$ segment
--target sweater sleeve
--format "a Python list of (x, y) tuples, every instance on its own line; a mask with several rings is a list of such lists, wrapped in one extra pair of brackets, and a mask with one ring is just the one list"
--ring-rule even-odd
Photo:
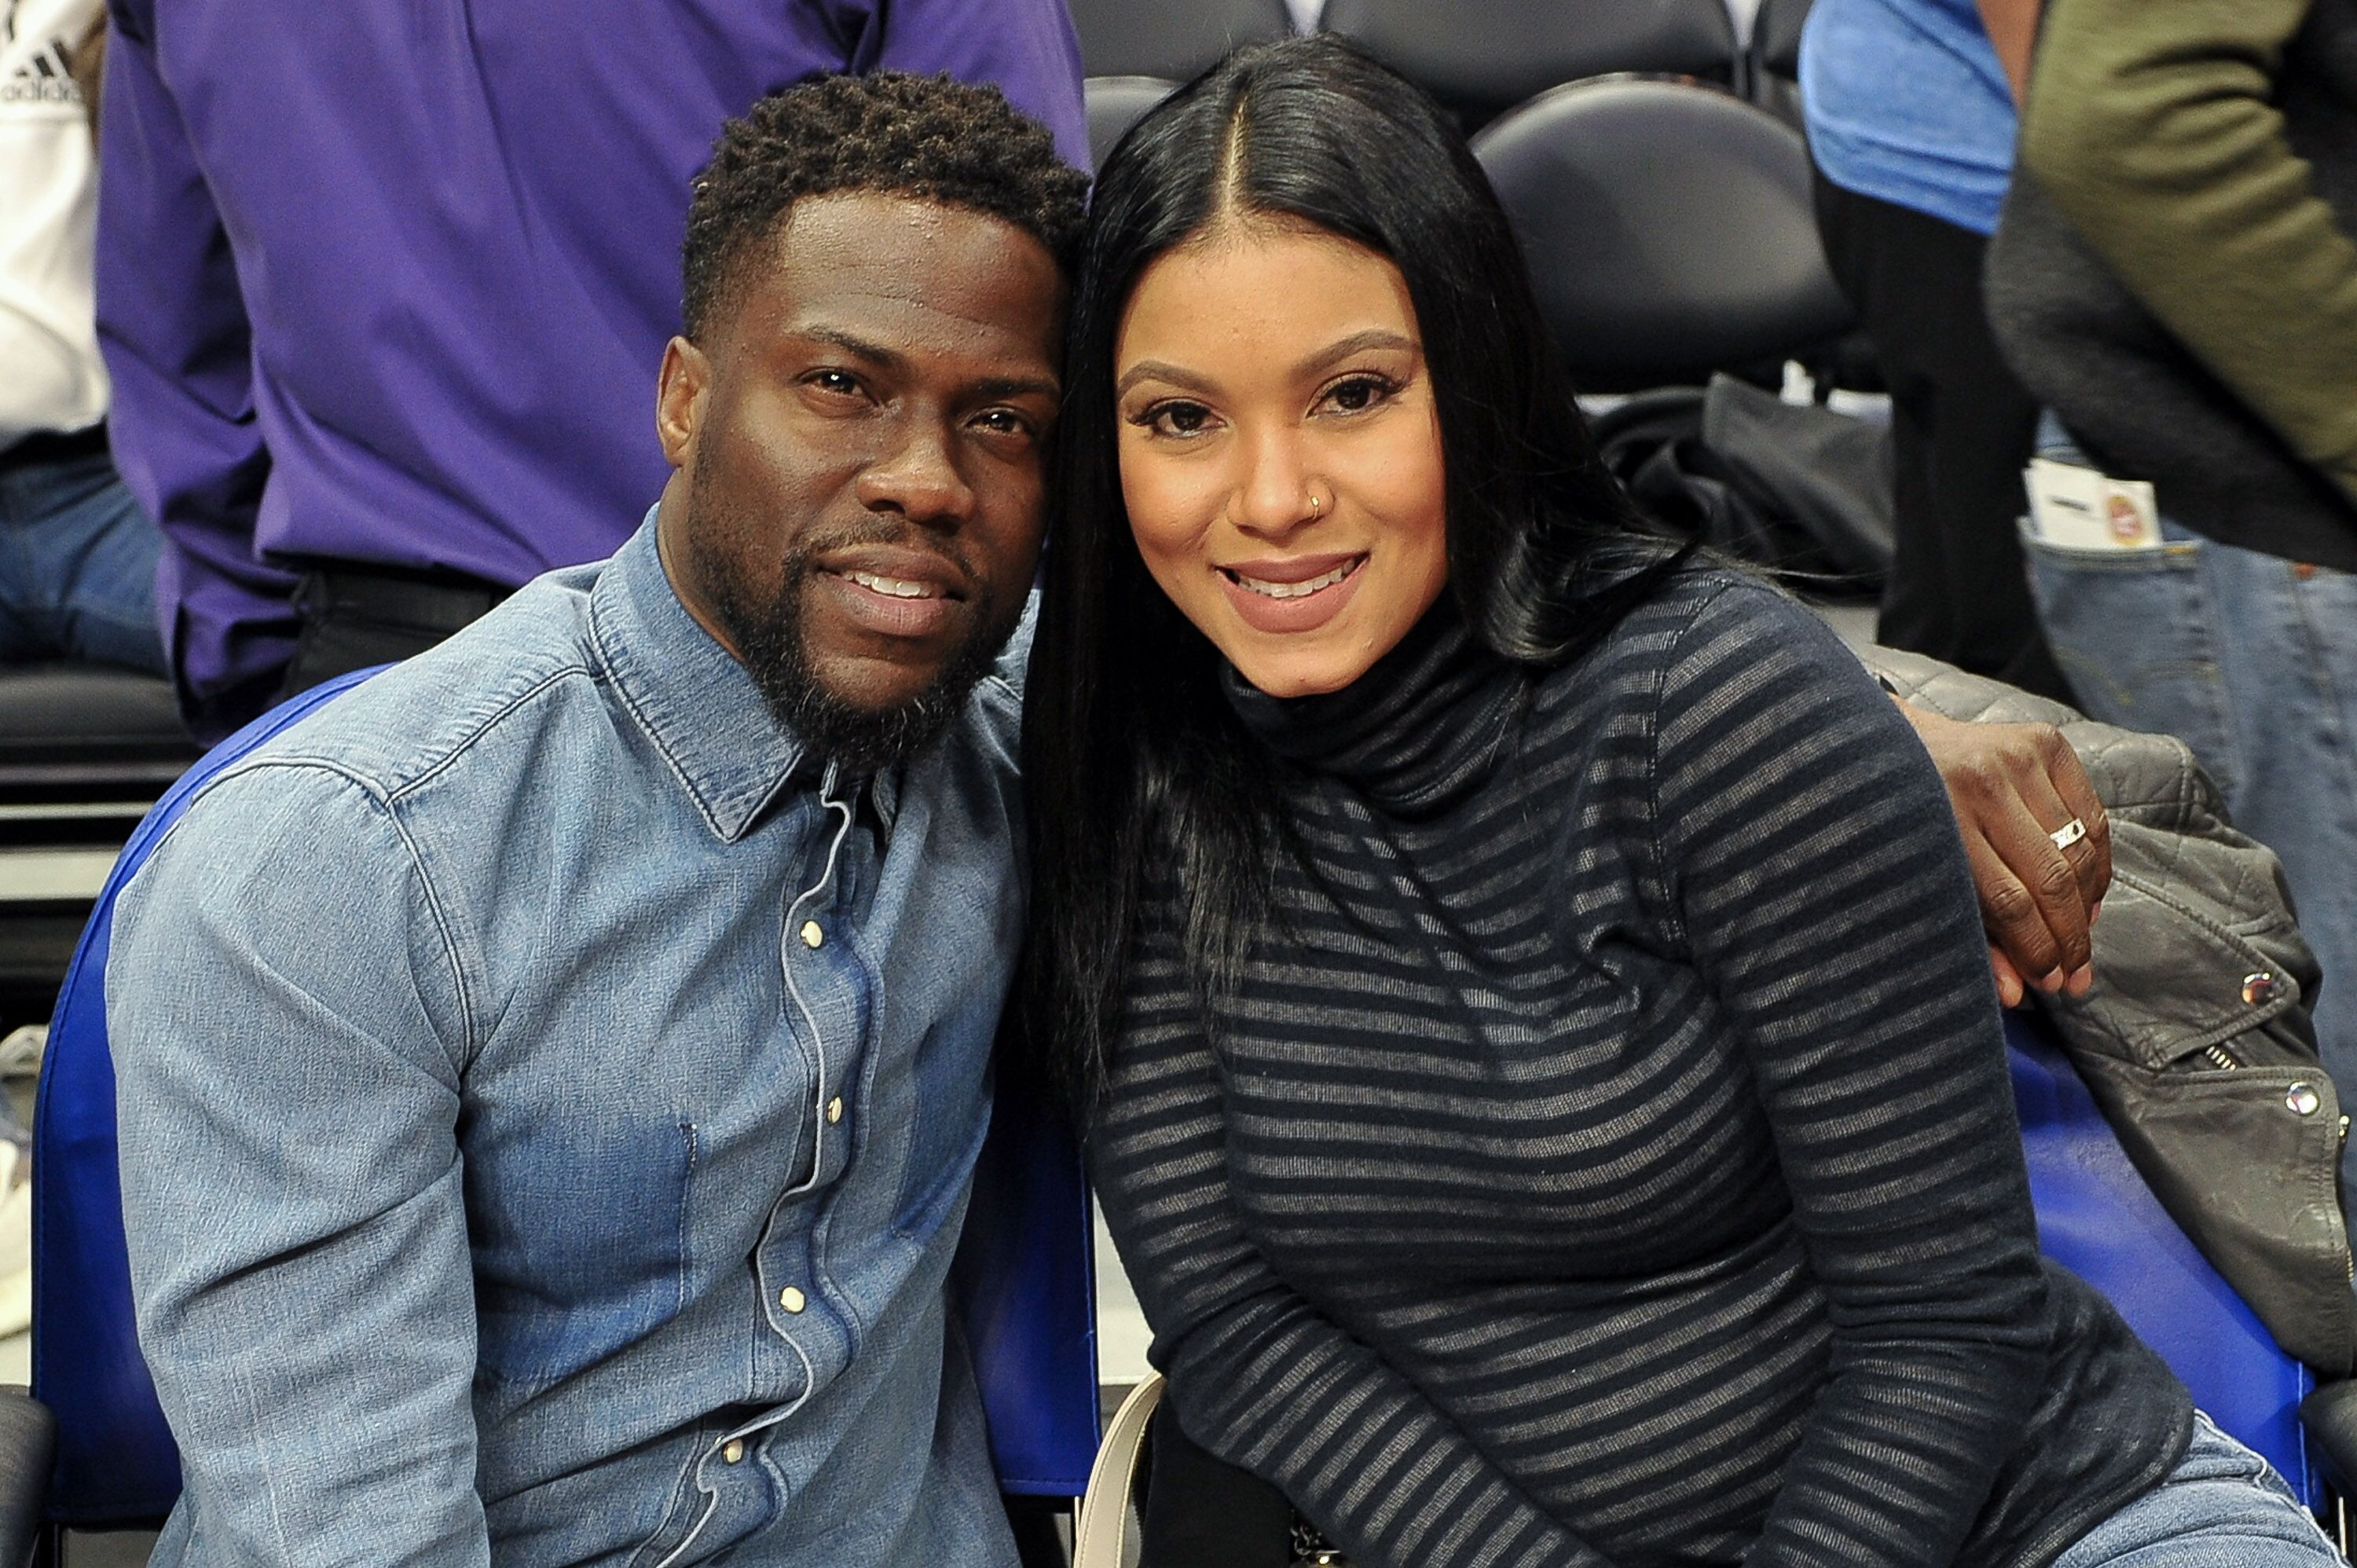
[(2357, 363), (2357, 247), (2315, 189), (2310, 167), (2287, 142), (2276, 92), (2285, 48), (2302, 25), (2313, 0), (2053, 0), (2047, 9), (2022, 134), (2022, 161), (2069, 222), (2136, 297), (2245, 403), (2353, 499), (2357, 499), (2357, 410), (2350, 368)]
[(1690, 621), (1665, 662), (1654, 719), (1654, 827), (1671, 918), (1739, 1041), (1766, 1109), (1802, 1245), (1826, 1300), (1832, 1343), (1826, 1378), (1761, 1536), (1745, 1560), (1750, 1568), (1951, 1563), (1985, 1502), (2000, 1462), (2018, 1447), (2039, 1390), (2052, 1326), (1975, 896), (1944, 791), (1919, 741), (1854, 659), (1812, 615), (1761, 585), (1723, 588)]
[(1093, 1178), (1107, 1225), (1155, 1335), (1149, 1359), (1169, 1378), (1169, 1398), (1184, 1431), (1211, 1455), (1270, 1481), (1356, 1563), (1445, 1568), (1611, 1568), (1609, 1561), (1557, 1523), (1491, 1462), (1434, 1403), (1372, 1350), (1314, 1309), (1275, 1274), (1245, 1234), (1229, 1184), (1219, 1069), (1178, 973), (1176, 940), (1149, 929), (1133, 963), (1133, 992), (1162, 1000), (1132, 1006), (1092, 1147)]

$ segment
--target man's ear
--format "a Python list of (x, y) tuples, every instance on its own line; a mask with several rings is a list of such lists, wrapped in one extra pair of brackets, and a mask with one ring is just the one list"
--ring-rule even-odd
[(703, 350), (683, 337), (673, 336), (666, 344), (660, 371), (656, 413), (657, 435), (666, 460), (675, 468), (685, 469), (690, 466), (706, 403), (711, 370), (710, 361)]

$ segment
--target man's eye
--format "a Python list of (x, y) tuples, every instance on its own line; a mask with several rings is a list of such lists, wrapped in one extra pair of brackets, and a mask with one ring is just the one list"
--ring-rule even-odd
[(976, 417), (975, 424), (995, 434), (1022, 435), (1030, 434), (1031, 428), (1029, 422), (1022, 415), (1011, 410), (996, 409), (985, 412)]
[(860, 389), (857, 381), (849, 373), (835, 370), (821, 370), (807, 377), (808, 383), (823, 391), (838, 395), (856, 395)]

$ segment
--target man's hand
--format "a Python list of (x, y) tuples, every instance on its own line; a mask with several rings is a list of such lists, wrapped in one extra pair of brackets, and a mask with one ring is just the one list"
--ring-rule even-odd
[[(1954, 721), (1898, 699), (1898, 705), (1916, 730), (1946, 785), (1979, 895), (1999, 995), (2007, 1007), (2020, 1004), (2029, 987), (2083, 995), (2092, 983), (2090, 929), (2112, 875), (2108, 822), (2085, 772), (2058, 730), (2043, 724), (1986, 724)], [(2074, 819), (2084, 822), (2086, 835), (2065, 848), (2051, 836)]]

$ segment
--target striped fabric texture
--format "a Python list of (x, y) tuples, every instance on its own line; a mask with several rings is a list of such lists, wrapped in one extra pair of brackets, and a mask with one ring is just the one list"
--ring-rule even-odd
[(1713, 567), (1685, 571), (1579, 660), (1533, 679), (1481, 652), (1444, 602), (1366, 677), (1337, 695), (1285, 702), (1231, 687), (1246, 728), (1287, 762), (1286, 798), (1311, 864), (1275, 866), (1275, 910), (1235, 990), (1203, 1017), (1178, 966), (1176, 886), (1163, 874), (1150, 893), (1092, 1159), (1106, 1218), (1145, 1308), (1181, 1424), (1206, 1449), (1271, 1481), (1363, 1568), (1622, 1564), (2038, 1564), (2169, 1470), (2190, 1430), (2184, 1390), (2090, 1289), (2040, 1259), (1976, 906), (1943, 786), (1903, 719), (1818, 620), (1769, 585)]

